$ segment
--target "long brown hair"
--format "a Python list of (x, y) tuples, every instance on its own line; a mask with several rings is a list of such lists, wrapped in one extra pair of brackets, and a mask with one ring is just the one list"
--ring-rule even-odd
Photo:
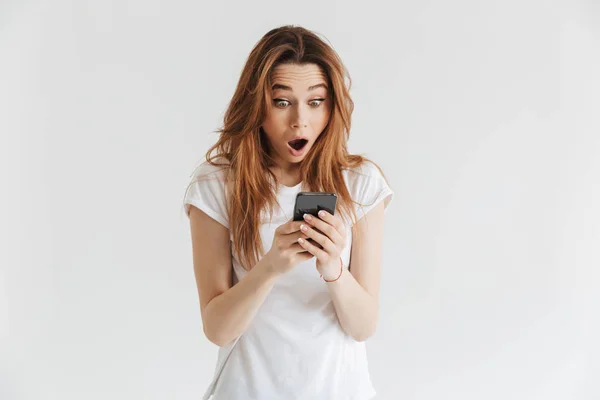
[[(286, 63), (300, 64), (313, 63), (319, 66), (326, 75), (332, 99), (332, 107), (328, 124), (300, 164), (300, 175), (308, 191), (336, 192), (338, 199), (337, 207), (347, 222), (352, 215), (352, 222), (356, 222), (356, 214), (352, 204), (364, 205), (352, 200), (342, 174), (342, 170), (358, 167), (365, 162), (371, 162), (384, 174), (377, 164), (363, 156), (348, 153), (347, 148), (354, 105), (349, 93), (351, 86), (350, 76), (336, 52), (313, 32), (299, 26), (285, 25), (271, 30), (264, 35), (249, 54), (230, 103), (224, 115), (224, 126), (214, 132), (220, 133), (218, 141), (206, 151), (206, 162), (214, 166), (222, 166), (227, 169), (226, 192), (229, 228), (233, 236), (234, 250), (245, 269), (251, 269), (265, 252), (260, 236), (259, 227), (263, 210), (268, 209), (271, 217), (277, 200), (276, 192), (277, 178), (269, 168), (275, 164), (269, 153), (269, 144), (261, 126), (267, 114), (267, 108), (271, 101), (271, 73), (278, 65)], [(224, 159), (225, 163), (215, 163), (218, 158)]]

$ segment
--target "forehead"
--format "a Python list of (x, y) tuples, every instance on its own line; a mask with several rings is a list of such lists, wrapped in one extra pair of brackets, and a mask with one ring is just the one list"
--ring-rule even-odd
[(308, 90), (310, 86), (316, 85), (321, 83), (326, 84), (327, 80), (326, 75), (318, 65), (310, 63), (301, 65), (295, 64), (288, 64), (278, 65), (272, 72), (271, 80), (273, 85), (282, 85), (290, 87), (294, 91), (304, 91)]

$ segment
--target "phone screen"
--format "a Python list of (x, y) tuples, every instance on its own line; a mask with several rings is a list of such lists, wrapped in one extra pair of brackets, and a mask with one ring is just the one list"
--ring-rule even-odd
[(325, 210), (334, 216), (337, 200), (337, 196), (335, 193), (321, 192), (301, 192), (297, 194), (294, 209), (294, 215), (293, 220), (298, 221), (303, 220), (303, 215), (306, 213), (314, 216), (318, 218), (318, 211)]

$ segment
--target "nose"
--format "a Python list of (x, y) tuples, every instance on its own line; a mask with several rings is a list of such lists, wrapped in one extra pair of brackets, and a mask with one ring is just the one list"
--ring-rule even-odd
[(303, 128), (307, 126), (308, 112), (308, 111), (304, 109), (301, 105), (297, 105), (299, 106), (295, 107), (295, 111), (292, 116), (292, 127), (295, 128), (301, 127)]

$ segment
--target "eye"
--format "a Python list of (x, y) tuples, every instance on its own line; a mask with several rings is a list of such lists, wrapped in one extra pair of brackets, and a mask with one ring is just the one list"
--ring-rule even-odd
[(313, 107), (315, 108), (319, 107), (324, 100), (326, 99), (323, 98), (319, 98), (321, 99), (315, 99), (310, 102), (311, 103), (317, 102), (317, 104)]
[[(284, 108), (288, 105), (285, 103), (289, 103), (289, 101), (282, 99), (274, 99), (273, 102), (276, 107), (280, 108)], [(309, 104), (314, 108), (316, 108), (320, 106), (325, 99), (323, 98), (318, 98), (320, 99), (315, 99), (310, 101)]]
[(290, 103), (286, 100), (280, 99), (274, 99), (273, 102), (274, 103), (276, 107), (281, 108), (285, 108), (279, 105), (282, 103)]

